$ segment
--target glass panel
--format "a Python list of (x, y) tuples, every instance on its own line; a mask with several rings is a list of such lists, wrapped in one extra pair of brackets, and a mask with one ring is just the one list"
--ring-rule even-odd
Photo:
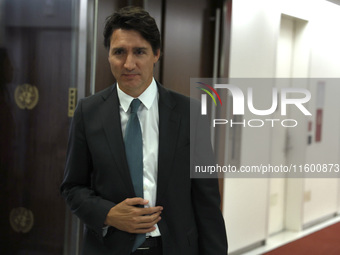
[(74, 44), (76, 30), (75, 21), (77, 0), (2, 0), (0, 4), (0, 120), (0, 210), (1, 214), (0, 221), (1, 234), (0, 239), (0, 254), (63, 254), (65, 231), (65, 204), (59, 193), (59, 186), (63, 177), (69, 123), (68, 110), (68, 95), (70, 87), (74, 87), (75, 75), (75, 62), (76, 54)]

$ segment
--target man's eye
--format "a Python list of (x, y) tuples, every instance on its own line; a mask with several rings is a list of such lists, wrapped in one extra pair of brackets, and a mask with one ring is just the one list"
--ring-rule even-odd
[(119, 49), (114, 51), (114, 55), (119, 55), (123, 54), (123, 50)]
[(136, 54), (139, 55), (145, 54), (145, 51), (143, 50), (138, 50), (137, 49)]

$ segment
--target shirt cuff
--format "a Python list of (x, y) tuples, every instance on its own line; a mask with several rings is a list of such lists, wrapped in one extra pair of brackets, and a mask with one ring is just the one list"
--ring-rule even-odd
[(102, 228), (103, 232), (103, 237), (105, 237), (108, 231), (109, 226), (105, 226)]

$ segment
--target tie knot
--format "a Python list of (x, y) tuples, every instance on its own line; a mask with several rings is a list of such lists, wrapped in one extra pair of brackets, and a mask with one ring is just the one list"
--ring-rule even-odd
[(141, 103), (141, 101), (137, 98), (138, 99), (133, 99), (130, 105), (131, 111), (131, 113), (136, 113)]

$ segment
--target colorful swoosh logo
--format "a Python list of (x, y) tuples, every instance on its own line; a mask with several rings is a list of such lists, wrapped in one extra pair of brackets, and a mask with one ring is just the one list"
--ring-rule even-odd
[[(222, 107), (222, 102), (220, 97), (216, 90), (211, 86), (207, 84), (200, 82), (196, 82), (203, 85), (210, 89), (217, 97)], [(198, 87), (196, 88), (200, 89), (205, 92), (211, 97), (215, 104), (216, 107), (217, 105), (217, 103), (215, 98), (211, 92), (206, 89), (201, 87)]]

